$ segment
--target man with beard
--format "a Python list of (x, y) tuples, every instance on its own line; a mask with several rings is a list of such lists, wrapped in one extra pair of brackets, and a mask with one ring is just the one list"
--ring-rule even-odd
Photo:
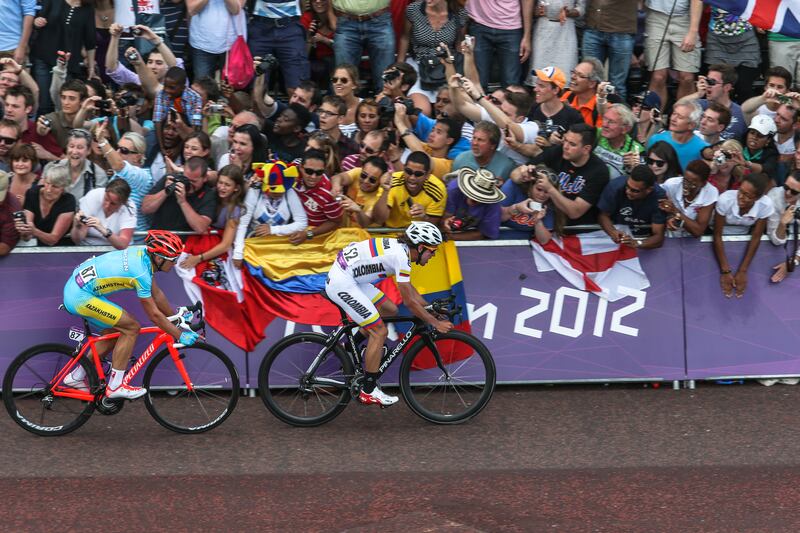
[(500, 130), (495, 123), (484, 121), (476, 123), (469, 151), (462, 152), (453, 162), (452, 173), (464, 167), (476, 170), (480, 168), (488, 169), (501, 181), (507, 180), (515, 166), (514, 162), (507, 156), (497, 150), (500, 140)]
[(431, 222), (438, 225), (446, 205), (446, 188), (440, 179), (431, 175), (431, 161), (429, 156), (421, 151), (411, 152), (407, 159), (403, 171), (393, 173), (391, 183), (383, 185), (387, 192), (383, 194), (375, 205), (373, 213), (373, 219), (377, 224), (395, 228), (407, 226), (413, 220)]

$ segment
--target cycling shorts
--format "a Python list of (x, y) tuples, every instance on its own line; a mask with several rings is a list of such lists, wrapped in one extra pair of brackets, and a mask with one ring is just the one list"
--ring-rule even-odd
[(105, 329), (115, 326), (122, 317), (124, 310), (118, 305), (102, 297), (97, 296), (83, 289), (71, 278), (66, 284), (64, 288), (63, 302), (65, 307), (71, 314), (85, 318), (96, 328)]
[(373, 285), (368, 283), (358, 283), (346, 272), (341, 269), (338, 265), (334, 264), (329, 272), (326, 282), (325, 290), (328, 297), (346, 312), (347, 316), (361, 327), (368, 329), (383, 323), (377, 308), (386, 298), (383, 292)]

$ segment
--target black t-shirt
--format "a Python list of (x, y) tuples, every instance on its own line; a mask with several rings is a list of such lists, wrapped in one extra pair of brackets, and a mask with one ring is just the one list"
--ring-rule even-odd
[[(76, 201), (73, 195), (65, 192), (61, 196), (55, 203), (46, 217), (43, 217), (40, 207), (40, 193), (42, 186), (38, 184), (33, 186), (26, 192), (23, 209), (33, 212), (34, 218), (34, 226), (43, 232), (48, 233), (52, 232), (55, 224), (59, 216), (64, 213), (74, 213), (76, 210)], [(68, 230), (62, 239), (54, 245), (59, 246), (69, 246), (74, 244), (70, 237), (70, 233)], [(38, 244), (45, 245), (43, 242)]]
[[(168, 196), (164, 202), (152, 216), (151, 228), (173, 231), (192, 231), (191, 227), (186, 220), (174, 194)], [(199, 215), (208, 217), (213, 221), (216, 214), (217, 195), (214, 188), (207, 184), (202, 189), (187, 196), (188, 203)], [(166, 176), (154, 185), (148, 194), (155, 194), (165, 188)]]
[(529, 114), (528, 118), (533, 121), (539, 122), (543, 127), (549, 118), (554, 125), (559, 125), (568, 130), (572, 124), (583, 124), (584, 120), (580, 112), (574, 108), (565, 104), (561, 110), (554, 115), (549, 117), (542, 112), (540, 104), (534, 107)]
[(534, 164), (543, 163), (556, 172), (559, 178), (559, 189), (566, 198), (571, 200), (581, 198), (593, 206), (578, 219), (568, 219), (567, 225), (580, 225), (597, 224), (597, 218), (598, 210), (596, 206), (609, 179), (608, 167), (595, 155), (591, 154), (586, 164), (580, 167), (576, 167), (571, 163), (563, 159), (561, 146), (553, 146), (546, 149), (531, 162)]

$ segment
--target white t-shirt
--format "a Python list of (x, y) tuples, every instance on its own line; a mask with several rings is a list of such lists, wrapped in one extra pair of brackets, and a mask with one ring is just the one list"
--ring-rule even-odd
[(776, 133), (774, 137), (774, 141), (778, 151), (780, 155), (792, 155), (796, 151), (796, 147), (794, 135), (790, 136), (784, 143), (779, 143), (778, 134)]
[[(117, 234), (123, 229), (135, 229), (137, 220), (137, 211), (133, 201), (129, 198), (126, 204), (121, 206), (117, 211), (106, 217), (102, 208), (106, 188), (95, 188), (82, 197), (79, 202), (79, 206), (80, 210), (84, 215), (97, 218), (104, 227)], [(108, 245), (109, 241), (94, 227), (90, 227), (86, 236), (80, 243), (82, 245)]]
[(666, 180), (661, 186), (666, 192), (668, 197), (671, 201), (680, 211), (684, 217), (696, 221), (698, 209), (712, 204), (718, 201), (719, 194), (717, 188), (710, 183), (706, 183), (691, 203), (685, 205), (682, 187), (683, 185), (683, 177), (676, 177)]
[[(503, 132), (501, 131), (500, 143), (498, 147), (498, 151), (509, 157), (518, 165), (527, 164), (529, 158), (511, 149), (505, 142)], [(538, 134), (539, 127), (537, 123), (529, 120), (526, 118), (523, 122), (518, 124), (523, 129), (524, 135), (523, 143), (528, 144), (534, 143)], [(483, 120), (495, 123), (495, 122), (486, 110), (481, 107), (481, 120)]]
[(729, 190), (719, 195), (716, 207), (716, 212), (725, 217), (726, 225), (725, 234), (747, 234), (750, 227), (754, 225), (758, 220), (768, 218), (774, 211), (773, 201), (766, 194), (758, 199), (747, 213), (743, 214), (739, 214), (739, 207), (737, 201), (738, 190)]
[(247, 40), (247, 26), (244, 9), (241, 9), (238, 15), (232, 16), (225, 6), (225, 0), (209, 0), (203, 9), (191, 18), (189, 29), (189, 41), (192, 47), (211, 54), (221, 54), (229, 51), (240, 34)]
[[(126, 28), (135, 25), (135, 17), (131, 0), (117, 0), (115, 3), (115, 18), (114, 22), (121, 25)], [(138, 13), (149, 14), (160, 14), (160, 5), (159, 0), (137, 0)]]

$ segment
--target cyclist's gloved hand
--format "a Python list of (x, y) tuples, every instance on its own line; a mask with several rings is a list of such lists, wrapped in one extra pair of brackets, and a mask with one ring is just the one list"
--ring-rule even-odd
[(193, 312), (188, 310), (187, 308), (182, 306), (183, 307), (178, 308), (178, 312), (181, 316), (182, 320), (188, 323), (190, 323), (194, 317), (194, 313)]
[(185, 331), (182, 332), (178, 341), (181, 344), (185, 346), (190, 346), (196, 343), (200, 336), (199, 334), (193, 331)]

